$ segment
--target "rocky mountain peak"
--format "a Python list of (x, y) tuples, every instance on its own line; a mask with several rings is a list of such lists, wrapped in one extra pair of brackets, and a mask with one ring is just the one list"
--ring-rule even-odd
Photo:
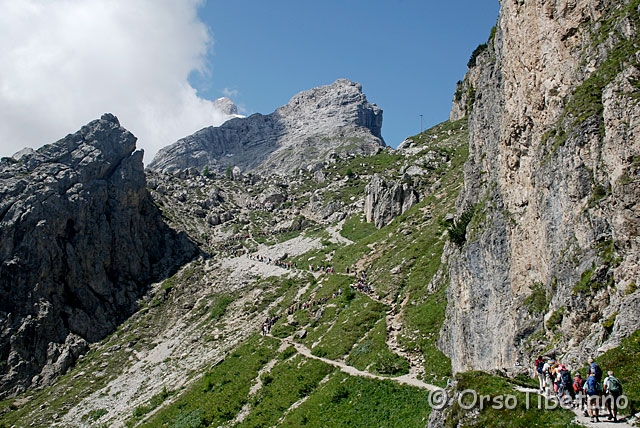
[(385, 145), (381, 136), (382, 110), (377, 106), (368, 102), (360, 84), (344, 79), (339, 79), (333, 83), (302, 92), (291, 98), (290, 102), (268, 115), (255, 114), (249, 117), (232, 119), (220, 126), (205, 128), (159, 151), (148, 168), (160, 171), (173, 171), (195, 168), (201, 170), (206, 167), (213, 171), (223, 172), (228, 166), (238, 166), (243, 173), (251, 171), (286, 174), (322, 161), (331, 153), (343, 152), (355, 154), (372, 154)]
[[(362, 85), (344, 78), (337, 80), (332, 84), (315, 88), (301, 92), (291, 98), (288, 104), (277, 109), (275, 114), (295, 120), (288, 124), (301, 134), (307, 132), (331, 134), (335, 129), (347, 126), (359, 126), (366, 127), (376, 137), (381, 139), (382, 111), (377, 105), (369, 103), (362, 91)], [(308, 121), (317, 121), (312, 130), (300, 125)]]
[(226, 97), (217, 98), (213, 103), (216, 109), (217, 109), (226, 115), (231, 116), (235, 116), (242, 117), (238, 113), (238, 109), (234, 102), (230, 99)]
[(88, 343), (102, 339), (137, 309), (137, 302), (151, 282), (161, 278), (195, 253), (195, 247), (166, 226), (147, 192), (141, 151), (135, 151), (136, 137), (121, 126), (115, 116), (106, 114), (59, 141), (34, 151), (24, 152), (19, 159), (3, 158), (0, 165), (0, 357), (5, 364), (0, 366), (0, 396), (22, 391), (26, 387), (47, 384), (70, 367), (78, 356), (87, 351)]

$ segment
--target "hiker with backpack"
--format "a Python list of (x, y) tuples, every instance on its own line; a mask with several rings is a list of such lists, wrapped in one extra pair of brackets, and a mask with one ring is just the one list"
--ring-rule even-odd
[(550, 394), (553, 389), (554, 382), (553, 376), (552, 369), (555, 363), (555, 359), (551, 358), (544, 363), (543, 370), (543, 374), (545, 381), (546, 395), (550, 395)]
[(609, 414), (607, 419), (617, 422), (617, 399), (623, 394), (621, 382), (614, 375), (613, 371), (608, 371), (608, 375), (605, 379), (603, 384), (604, 386), (604, 391), (606, 395), (604, 399), (606, 408)]
[[(569, 371), (564, 364), (561, 364), (558, 369), (559, 386), (558, 387), (558, 399), (568, 396), (573, 400), (573, 384), (570, 372)], [(568, 400), (565, 398), (566, 402)]]
[(589, 414), (592, 422), (599, 422), (599, 415), (600, 397), (602, 393), (602, 388), (600, 383), (596, 379), (595, 374), (590, 369), (589, 377), (585, 383), (584, 387), (587, 397), (587, 402)]
[(534, 373), (537, 378), (539, 382), (539, 388), (541, 393), (544, 393), (545, 383), (545, 377), (543, 369), (544, 369), (545, 361), (542, 357), (543, 356), (538, 356), (534, 363)]
[(574, 392), (573, 397), (579, 401), (573, 406), (578, 408), (582, 411), (586, 409), (586, 403), (585, 396), (583, 390), (585, 382), (580, 373), (576, 373), (574, 378), (572, 387)]
[(603, 373), (602, 370), (598, 364), (591, 356), (588, 361), (589, 365), (589, 374), (594, 374), (595, 378), (598, 383), (602, 383), (602, 377)]

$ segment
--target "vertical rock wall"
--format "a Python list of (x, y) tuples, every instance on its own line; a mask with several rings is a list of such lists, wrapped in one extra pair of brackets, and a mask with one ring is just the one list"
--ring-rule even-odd
[(138, 308), (137, 302), (152, 281), (158, 280), (195, 255), (196, 249), (191, 243), (168, 228), (147, 192), (141, 151), (134, 152), (136, 138), (119, 125), (117, 118), (108, 114), (83, 127), (80, 131), (19, 159), (2, 158), (0, 169), (0, 396), (19, 392), (30, 386), (45, 384), (64, 372), (87, 347), (88, 343), (102, 339)]
[[(496, 33), (463, 84), (473, 86), (474, 98), (469, 117), (470, 153), (465, 169), (465, 187), (458, 201), (458, 212), (474, 207), (476, 213), (467, 232), (467, 244), (449, 257), (451, 284), (449, 289), (447, 319), (442, 331), (441, 348), (452, 358), (453, 370), (511, 368), (538, 352), (564, 354), (567, 360), (580, 360), (616, 344), (624, 336), (637, 329), (638, 293), (633, 290), (639, 279), (638, 251), (639, 211), (637, 205), (640, 145), (637, 94), (638, 57), (627, 45), (637, 42), (638, 11), (626, 2), (579, 0), (537, 1), (503, 0)], [(603, 320), (614, 320), (611, 327)]]

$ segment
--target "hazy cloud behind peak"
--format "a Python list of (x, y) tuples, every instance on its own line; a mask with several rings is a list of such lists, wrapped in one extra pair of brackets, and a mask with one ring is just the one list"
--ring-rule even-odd
[(123, 125), (138, 137), (138, 148), (145, 148), (145, 162), (149, 162), (158, 149), (205, 126), (221, 124), (227, 117), (216, 109), (212, 101), (200, 97), (187, 80), (191, 72), (206, 72), (206, 56), (213, 43), (209, 30), (198, 18), (197, 11), (200, 2), (195, 0), (70, 0), (48, 1), (24, 0), (0, 0), (0, 108), (0, 156), (8, 156), (26, 146), (35, 148), (53, 142), (106, 112), (115, 114)]

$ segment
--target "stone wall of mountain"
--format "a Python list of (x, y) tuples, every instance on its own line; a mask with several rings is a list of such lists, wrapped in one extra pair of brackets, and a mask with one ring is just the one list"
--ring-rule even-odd
[(151, 282), (161, 279), (196, 254), (196, 248), (187, 239), (167, 227), (147, 191), (141, 151), (135, 151), (136, 137), (120, 126), (116, 116), (106, 114), (52, 145), (0, 161), (0, 397), (48, 383), (66, 371), (82, 353), (87, 351), (88, 345), (105, 337), (138, 308), (138, 300), (145, 292)]
[(391, 222), (393, 219), (407, 211), (414, 205), (419, 202), (419, 195), (409, 183), (398, 180), (387, 180), (376, 173), (365, 188), (365, 201), (364, 206), (365, 218), (368, 223), (373, 222), (377, 228), (381, 228)]
[(527, 364), (533, 355), (545, 353), (560, 356), (564, 361), (575, 364), (618, 344), (625, 337), (640, 327), (640, 205), (640, 86), (638, 5), (633, 1), (549, 0), (537, 1), (501, 0), (501, 15), (486, 47), (477, 52), (467, 77), (459, 83), (452, 116), (469, 115), (470, 153), (465, 169), (465, 185), (457, 204), (459, 218), (465, 211), (474, 213), (467, 227), (466, 242), (461, 247), (450, 245), (448, 257), (449, 286), (447, 316), (441, 335), (440, 348), (451, 357), (454, 371), (508, 369)]
[(385, 145), (381, 135), (382, 119), (382, 110), (374, 104), (370, 104), (363, 93), (361, 85), (345, 79), (339, 79), (332, 84), (301, 92), (293, 97), (288, 103), (269, 115), (255, 114), (248, 117), (231, 119), (218, 127), (207, 127), (160, 150), (149, 166), (150, 169), (167, 172), (195, 168), (202, 171), (205, 167), (223, 174), (228, 167), (239, 167), (243, 174), (252, 171), (287, 174), (323, 161), (332, 153), (372, 154)]

